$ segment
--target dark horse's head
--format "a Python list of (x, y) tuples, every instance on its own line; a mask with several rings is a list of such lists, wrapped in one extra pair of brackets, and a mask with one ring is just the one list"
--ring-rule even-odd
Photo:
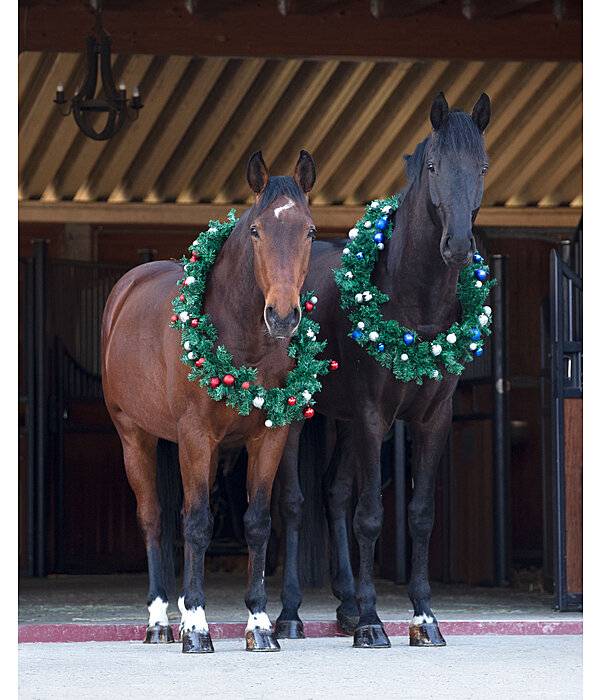
[(449, 110), (444, 94), (440, 92), (435, 98), (431, 107), (430, 118), (433, 130), (424, 155), (424, 167), (428, 169), (430, 199), (442, 226), (440, 250), (443, 259), (449, 267), (461, 269), (471, 263), (475, 247), (472, 226), (481, 203), (484, 187), (484, 176), (488, 166), (487, 157), (483, 142), (483, 133), (490, 119), (490, 99), (484, 92), (475, 105), (471, 115), (461, 111)]
[(285, 176), (270, 177), (260, 151), (255, 152), (249, 160), (247, 172), (248, 181), (256, 196), (256, 201), (249, 214), (248, 223), (254, 249), (254, 272), (256, 280), (265, 298), (264, 319), (271, 337), (282, 339), (294, 336), (301, 319), (300, 292), (308, 270), (311, 246), (315, 231), (308, 204), (308, 195), (316, 179), (315, 166), (309, 153), (302, 149), (293, 177)]

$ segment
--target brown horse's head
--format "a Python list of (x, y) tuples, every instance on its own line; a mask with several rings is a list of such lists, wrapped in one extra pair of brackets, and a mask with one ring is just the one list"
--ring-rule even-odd
[(256, 280), (265, 297), (264, 318), (268, 331), (273, 338), (288, 338), (294, 335), (301, 318), (300, 291), (308, 270), (311, 246), (315, 231), (308, 205), (308, 195), (314, 184), (316, 177), (314, 163), (309, 153), (302, 149), (293, 177), (285, 176), (270, 177), (260, 151), (255, 152), (249, 160), (247, 172), (248, 181), (257, 198), (248, 218), (249, 232), (254, 246), (254, 271)]

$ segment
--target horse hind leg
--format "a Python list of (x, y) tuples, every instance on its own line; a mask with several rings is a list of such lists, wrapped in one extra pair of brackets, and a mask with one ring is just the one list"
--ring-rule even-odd
[(172, 630), (168, 620), (168, 598), (164, 584), (161, 547), (161, 509), (156, 484), (156, 452), (157, 438), (145, 432), (134, 423), (121, 411), (112, 415), (122, 442), (126, 475), (137, 500), (137, 517), (146, 548), (149, 577), (149, 586), (147, 600), (149, 617), (144, 642), (149, 644), (174, 642)]
[(351, 424), (336, 420), (337, 442), (326, 476), (325, 497), (325, 505), (330, 537), (332, 574), (332, 592), (341, 601), (336, 611), (337, 624), (346, 635), (353, 635), (359, 620), (359, 612), (356, 602), (354, 577), (350, 557), (347, 521), (351, 502), (355, 468), (354, 454), (352, 449)]

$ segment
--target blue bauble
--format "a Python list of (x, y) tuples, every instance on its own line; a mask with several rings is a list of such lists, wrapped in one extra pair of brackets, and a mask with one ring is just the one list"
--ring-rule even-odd
[(356, 257), (359, 259), (363, 259), (364, 257), (364, 253), (361, 251), (360, 251), (356, 253)]
[(385, 239), (385, 237), (383, 233), (379, 232), (373, 236), (373, 241), (378, 244), (383, 243)]
[(386, 227), (388, 223), (387, 217), (383, 217), (376, 221), (376, 227), (379, 231), (383, 231)]
[(473, 256), (473, 261), (476, 263), (481, 263), (483, 260), (482, 256), (477, 253), (476, 252)]
[(471, 335), (473, 340), (477, 340), (481, 337), (481, 333), (479, 329), (477, 328), (473, 328), (471, 331)]
[(475, 355), (478, 356), (482, 355), (483, 353), (483, 348), (480, 347), (475, 350)]
[(379, 343), (377, 347), (378, 347), (378, 351), (380, 352), (384, 351), (385, 347), (385, 345), (383, 343)]
[(356, 341), (360, 338), (361, 338), (363, 334), (361, 331), (357, 330), (355, 330), (352, 335), (353, 339)]
[(480, 268), (475, 270), (474, 274), (476, 278), (480, 281), (484, 281), (486, 279), (487, 275), (486, 271)]
[(408, 332), (403, 335), (403, 340), (406, 345), (411, 345), (414, 341), (414, 336), (412, 333)]

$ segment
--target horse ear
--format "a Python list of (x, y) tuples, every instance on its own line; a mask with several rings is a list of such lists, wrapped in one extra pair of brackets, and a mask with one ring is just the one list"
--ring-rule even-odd
[(438, 130), (449, 112), (449, 107), (443, 92), (439, 92), (434, 99), (430, 113), (430, 119), (434, 130)]
[(299, 159), (296, 165), (294, 175), (294, 179), (303, 192), (307, 193), (311, 191), (314, 185), (316, 178), (316, 169), (311, 155), (306, 150), (301, 150)]
[(257, 196), (263, 193), (269, 177), (267, 167), (262, 156), (262, 151), (259, 150), (253, 153), (249, 160), (247, 168), (247, 179), (250, 186)]
[(473, 109), (472, 118), (482, 134), (490, 120), (491, 107), (489, 98), (486, 93), (482, 93), (479, 99)]

